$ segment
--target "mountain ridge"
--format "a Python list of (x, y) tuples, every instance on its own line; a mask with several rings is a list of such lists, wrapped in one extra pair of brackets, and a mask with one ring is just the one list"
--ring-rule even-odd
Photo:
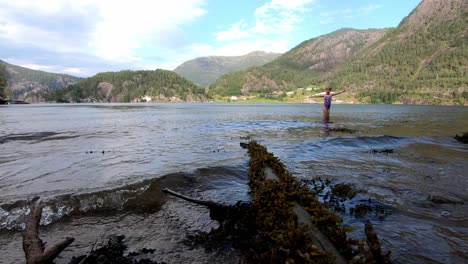
[(395, 103), (418, 104), (468, 104), (468, 26), (468, 2), (461, 0), (424, 0), (406, 17), (401, 21), (398, 27), (389, 31), (383, 38), (364, 50), (360, 55), (321, 77), (321, 81), (348, 87), (351, 92), (355, 92), (358, 100), (365, 103)]
[(206, 86), (212, 83), (223, 74), (230, 72), (247, 69), (249, 67), (262, 65), (269, 62), (280, 55), (280, 53), (267, 52), (261, 51), (254, 51), (241, 56), (212, 56), (200, 57), (184, 62), (173, 70), (175, 72), (201, 86)]
[(344, 96), (350, 101), (366, 103), (442, 104), (468, 104), (468, 2), (463, 0), (424, 0), (406, 17), (402, 19), (397, 28), (377, 29), (373, 35), (368, 35), (364, 38), (358, 36), (359, 33), (366, 32), (370, 34), (372, 30), (341, 29), (303, 42), (271, 62), (259, 67), (253, 67), (244, 71), (228, 73), (219, 78), (216, 82), (208, 87), (208, 93), (213, 96), (219, 95), (223, 96), (246, 95), (253, 93), (268, 94), (274, 91), (286, 91), (308, 86), (331, 86), (337, 89), (346, 88), (347, 92)]
[(320, 36), (304, 41), (289, 51), (283, 54), (274, 60), (262, 66), (256, 67), (252, 67), (244, 71), (229, 73), (221, 77), (213, 84), (209, 86), (208, 90), (211, 95), (219, 94), (225, 96), (247, 94), (254, 92), (267, 93), (276, 90), (288, 90), (309, 85), (317, 81), (322, 73), (341, 64), (364, 48), (370, 45), (380, 38), (389, 29), (368, 29), (366, 30), (345, 28)]
[(7, 85), (12, 94), (11, 96), (15, 99), (23, 99), (30, 93), (49, 90), (54, 90), (63, 88), (82, 79), (71, 75), (47, 72), (38, 70), (35, 70), (12, 64), (2, 60), (0, 60), (0, 64), (5, 68), (5, 76), (7, 81)]

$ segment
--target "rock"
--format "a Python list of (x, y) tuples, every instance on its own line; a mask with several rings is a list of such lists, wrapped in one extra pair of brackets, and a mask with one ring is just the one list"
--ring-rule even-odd
[(450, 212), (446, 211), (442, 211), (440, 215), (446, 217), (450, 216), (452, 214)]
[(463, 199), (453, 196), (445, 194), (433, 193), (431, 194), (430, 194), (428, 198), (431, 202), (441, 204), (462, 204), (464, 203)]

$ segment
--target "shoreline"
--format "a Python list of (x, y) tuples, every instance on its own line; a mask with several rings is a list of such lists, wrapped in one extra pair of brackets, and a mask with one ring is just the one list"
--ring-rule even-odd
[[(304, 104), (319, 105), (324, 104), (321, 102), (306, 102), (284, 101), (247, 101), (249, 100), (231, 102), (227, 101), (216, 101), (174, 102), (168, 102), (164, 101), (158, 102), (79, 102), (64, 103), (52, 102), (39, 102), (31, 103), (23, 101), (13, 101), (16, 103), (2, 103), (7, 101), (0, 101), (0, 105), (81, 105), (116, 104), (142, 105), (165, 104), (227, 104), (289, 104)], [(344, 101), (342, 102), (333, 102), (332, 105), (390, 105), (413, 106), (445, 106), (464, 107), (468, 106), (468, 104), (460, 105), (462, 104), (406, 104), (399, 102), (398, 103), (386, 104), (382, 103), (378, 104), (355, 102), (348, 102)]]

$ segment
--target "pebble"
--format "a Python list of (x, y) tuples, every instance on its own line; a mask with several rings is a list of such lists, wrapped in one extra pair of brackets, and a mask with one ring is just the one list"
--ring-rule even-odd
[(450, 212), (446, 211), (442, 211), (440, 215), (446, 217), (450, 216), (452, 214)]

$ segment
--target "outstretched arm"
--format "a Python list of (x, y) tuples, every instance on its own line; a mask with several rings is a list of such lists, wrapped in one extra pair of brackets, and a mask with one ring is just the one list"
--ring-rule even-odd
[(332, 96), (333, 96), (344, 93), (346, 90), (343, 90), (343, 91), (332, 94)]

